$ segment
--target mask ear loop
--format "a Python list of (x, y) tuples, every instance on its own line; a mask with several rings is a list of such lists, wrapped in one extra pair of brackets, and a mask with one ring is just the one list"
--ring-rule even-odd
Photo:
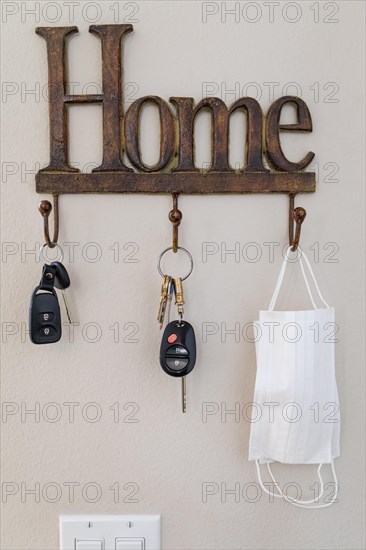
[[(302, 260), (302, 256), (304, 259), (306, 264), (312, 278), (315, 287), (319, 297), (325, 306), (328, 308), (330, 307), (328, 303), (325, 300), (322, 295), (318, 284), (310, 263), (305, 253), (301, 250), (300, 260), (299, 258), (301, 270), (309, 293), (311, 296), (311, 293), (308, 281), (305, 273), (304, 266)], [(315, 307), (315, 309), (319, 309), (317, 308)]]
[[(269, 307), (269, 311), (273, 311), (276, 302), (282, 285), (285, 273), (289, 258), (289, 255), (292, 250), (291, 245), (287, 250), (281, 268), (276, 285)], [(303, 255), (310, 269), (310, 271), (314, 280), (314, 283), (318, 291), (320, 296), (321, 296), (320, 291), (309, 263), (305, 255), (299, 246), (296, 251), (299, 255), (299, 259), (300, 265), (305, 283), (310, 299), (314, 309), (318, 309), (316, 305), (310, 288), (309, 283), (304, 270), (301, 258), (301, 255)], [(322, 298), (323, 302), (326, 303)]]
[(269, 311), (273, 311), (276, 302), (282, 285), (287, 265), (288, 256), (290, 251), (291, 247), (289, 247), (286, 252), (286, 253), (285, 257), (282, 263), (281, 269), (278, 277), (275, 289), (273, 293), (269, 307)]
[(282, 497), (285, 501), (298, 507), (311, 509), (324, 508), (328, 507), (337, 502), (337, 498), (339, 486), (338, 485), (338, 481), (333, 461), (330, 463), (335, 484), (335, 493), (330, 502), (324, 504), (312, 505), (308, 505), (311, 503), (321, 498), (324, 490), (323, 480), (320, 473), (320, 470), (323, 464), (319, 464), (318, 471), (318, 476), (321, 482), (321, 487), (322, 489), (318, 497), (312, 500), (307, 501), (303, 501), (284, 495), (280, 489), (274, 477), (270, 467), (269, 463), (267, 463), (267, 468), (272, 479), (279, 494), (278, 496)]
[(268, 462), (267, 464), (267, 468), (277, 491), (278, 491), (278, 494), (269, 491), (264, 485), (261, 475), (260, 470), (260, 466), (258, 460), (255, 461), (256, 465), (257, 473), (259, 483), (263, 491), (269, 495), (276, 498), (291, 499), (291, 501), (295, 501), (304, 504), (310, 504), (315, 502), (323, 496), (324, 490), (324, 483), (321, 474), (321, 469), (323, 465), (319, 463), (317, 473), (320, 483), (320, 487), (321, 489), (319, 495), (314, 499), (303, 501), (297, 500), (291, 497), (285, 496), (281, 491), (278, 483), (275, 479), (271, 470)]

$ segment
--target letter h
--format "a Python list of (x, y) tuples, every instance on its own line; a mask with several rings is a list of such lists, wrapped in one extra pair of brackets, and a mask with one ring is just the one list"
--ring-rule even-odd
[(133, 171), (123, 164), (122, 155), (123, 150), (122, 129), (123, 112), (122, 107), (122, 38), (133, 30), (133, 25), (91, 25), (88, 30), (101, 38), (102, 56), (102, 82), (103, 94), (68, 95), (66, 79), (66, 37), (79, 31), (77, 27), (38, 27), (35, 32), (46, 39), (48, 62), (50, 138), (50, 164), (43, 170), (52, 171), (80, 172), (79, 170), (70, 166), (68, 159), (68, 127), (67, 104), (103, 103), (103, 163), (92, 171)]

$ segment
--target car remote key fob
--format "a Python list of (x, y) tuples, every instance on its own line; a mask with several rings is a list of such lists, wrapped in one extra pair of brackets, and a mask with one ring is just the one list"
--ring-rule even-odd
[(62, 334), (60, 309), (58, 300), (55, 290), (47, 291), (40, 290), (40, 287), (36, 287), (32, 295), (29, 312), (30, 316), (30, 338), (33, 343), (38, 344), (43, 344), (54, 343), (60, 340)]
[(33, 291), (30, 303), (29, 312), (30, 338), (33, 343), (38, 344), (45, 344), (59, 342), (62, 333), (60, 309), (56, 292), (54, 289), (57, 267), (46, 264), (43, 267), (41, 280), (39, 285)]
[(160, 350), (160, 362), (161, 366), (166, 373), (175, 377), (183, 377), (190, 373), (194, 368), (196, 360), (196, 343), (194, 330), (191, 324), (184, 320), (178, 320), (170, 322), (166, 325), (162, 339)]

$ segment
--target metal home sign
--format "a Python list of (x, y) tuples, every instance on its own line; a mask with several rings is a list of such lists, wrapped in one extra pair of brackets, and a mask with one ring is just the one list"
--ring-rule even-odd
[[(282, 149), (280, 137), (281, 132), (312, 132), (312, 121), (308, 107), (302, 99), (292, 96), (285, 96), (276, 100), (264, 116), (259, 102), (249, 97), (241, 97), (228, 108), (221, 99), (212, 97), (204, 98), (196, 105), (191, 97), (171, 97), (168, 101), (156, 96), (145, 96), (135, 101), (123, 112), (122, 92), (123, 86), (123, 41), (133, 29), (132, 25), (93, 25), (88, 29), (100, 39), (102, 52), (102, 94), (72, 95), (67, 94), (66, 51), (66, 39), (78, 31), (77, 27), (37, 27), (36, 32), (45, 39), (47, 46), (49, 85), (50, 161), (47, 167), (39, 171), (36, 178), (37, 193), (46, 193), (247, 193), (278, 192), (292, 194), (315, 191), (315, 174), (303, 171), (312, 161), (315, 153), (309, 152), (295, 163), (287, 159)], [(101, 103), (103, 110), (103, 159), (101, 165), (89, 173), (82, 173), (68, 163), (68, 104)], [(159, 111), (161, 131), (159, 160), (154, 166), (148, 165), (141, 158), (139, 122), (142, 109), (146, 104), (154, 104)], [(195, 166), (194, 143), (194, 119), (201, 110), (208, 110), (211, 115), (212, 152), (210, 169), (204, 171)], [(229, 120), (232, 113), (240, 110), (247, 115), (247, 136), (243, 147), (245, 151), (245, 168), (236, 171), (229, 165)], [(286, 104), (295, 105), (297, 119), (295, 124), (281, 124), (281, 111)], [(271, 169), (265, 168), (264, 157)], [(134, 169), (125, 164), (127, 158)]]

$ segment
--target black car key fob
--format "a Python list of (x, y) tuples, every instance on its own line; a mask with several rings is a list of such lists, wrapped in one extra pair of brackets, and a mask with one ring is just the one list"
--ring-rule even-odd
[(184, 320), (178, 320), (170, 322), (166, 325), (162, 339), (160, 350), (160, 362), (161, 366), (166, 373), (175, 377), (183, 377), (190, 373), (194, 368), (196, 360), (196, 343), (194, 330), (191, 324)]
[(54, 282), (54, 286), (58, 289), (66, 290), (66, 289), (70, 287), (70, 278), (68, 273), (65, 267), (62, 263), (58, 261), (53, 261), (50, 265), (56, 269), (55, 277)]
[(43, 344), (54, 343), (60, 340), (62, 334), (60, 308), (56, 292), (54, 289), (55, 275), (56, 269), (46, 264), (43, 269), (42, 277), (39, 286), (34, 289), (31, 299), (29, 311), (30, 339), (34, 344)]
[(41, 290), (38, 286), (34, 291), (32, 295), (30, 307), (30, 337), (32, 342), (36, 344), (43, 344), (54, 343), (60, 340), (62, 332), (61, 327), (61, 320), (59, 302), (55, 291), (54, 290), (50, 292)]

